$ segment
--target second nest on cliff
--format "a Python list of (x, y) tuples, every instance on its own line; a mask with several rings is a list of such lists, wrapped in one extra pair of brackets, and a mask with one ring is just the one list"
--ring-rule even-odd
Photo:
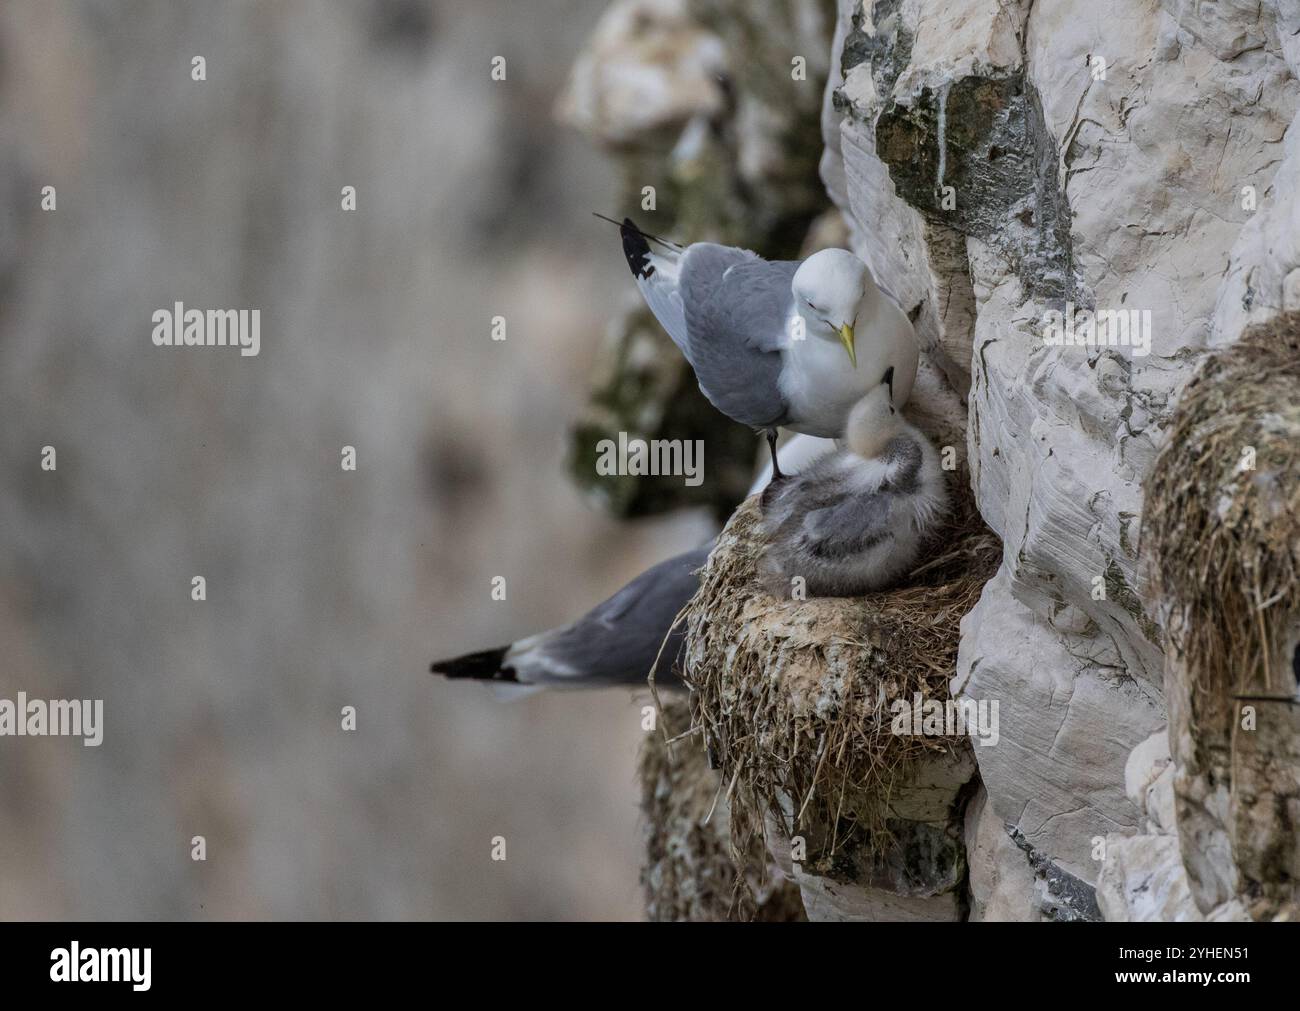
[(732, 517), (700, 575), (700, 588), (684, 612), (687, 639), (681, 668), (690, 691), (693, 729), (702, 733), (711, 759), (721, 770), (725, 800), (730, 804), (732, 855), (743, 860), (748, 835), (769, 835), (775, 825), (784, 836), (804, 838), (806, 853), (799, 862), (814, 873), (832, 872), (846, 849), (880, 861), (891, 844), (891, 796), (929, 760), (965, 761), (967, 744), (949, 737), (891, 733), (891, 703), (900, 699), (947, 700), (956, 662), (960, 620), (972, 607), (1000, 560), (1001, 548), (967, 498), (929, 561), (914, 571), (906, 586), (855, 598), (776, 599), (762, 588), (756, 567), (762, 548), (758, 499), (750, 498)]
[[(806, 919), (798, 886), (771, 870), (763, 840), (753, 835), (739, 859), (732, 854), (729, 842), (729, 811), (719, 796), (719, 773), (708, 767), (704, 753), (695, 740), (668, 745), (662, 736), (648, 734), (639, 763), (646, 831), (646, 861), (642, 874), (648, 920), (657, 921), (731, 921), (793, 922)], [(684, 731), (689, 719), (686, 700), (675, 698), (665, 704), (659, 717), (668, 736)]]
[[(1210, 356), (1184, 390), (1174, 414), (1168, 439), (1147, 480), (1143, 546), (1149, 550), (1158, 587), (1171, 612), (1167, 622), (1175, 649), (1188, 664), (1197, 716), (1232, 723), (1236, 697), (1293, 698), (1300, 647), (1288, 640), (1300, 619), (1300, 312), (1291, 312), (1247, 331), (1237, 343)], [(1288, 646), (1298, 651), (1295, 657), (1285, 656)]]

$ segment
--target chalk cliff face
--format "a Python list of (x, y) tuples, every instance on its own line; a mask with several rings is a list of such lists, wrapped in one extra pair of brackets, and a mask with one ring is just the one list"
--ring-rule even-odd
[[(1004, 543), (1002, 565), (963, 624), (953, 695), (1000, 702), (1000, 742), (974, 750), (982, 787), (967, 794), (966, 837), (970, 918), (1192, 919), (1276, 915), (1252, 906), (1229, 824), (1243, 798), (1213, 770), (1194, 762), (1196, 723), (1178, 703), (1190, 676), (1167, 640), (1168, 603), (1157, 598), (1143, 550), (1144, 485), (1161, 449), (1181, 392), (1208, 354), (1236, 343), (1246, 329), (1300, 308), (1300, 0), (1139, 0), (1113, 5), (1079, 0), (839, 0), (821, 120), (823, 184), (847, 223), (849, 244), (915, 318), (924, 358), (913, 409), (939, 442), (957, 447), (981, 515)], [(1296, 738), (1296, 706), (1269, 719), (1270, 733)], [(1298, 784), (1283, 784), (1278, 803), (1296, 817)]]
[[(851, 223), (854, 248), (907, 304), (922, 306), (917, 327), (932, 363), (966, 395), (965, 444), (979, 511), (1004, 541), (1003, 565), (964, 624), (954, 694), (1001, 700), (1001, 743), (975, 750), (988, 800), (979, 812), (971, 863), (1013, 864), (1030, 850), (1060, 872), (1092, 884), (1104, 869), (1103, 913), (1109, 917), (1198, 918), (1233, 900), (1231, 890), (1188, 888), (1176, 843), (1161, 732), (1166, 721), (1161, 610), (1147, 583), (1141, 550), (1142, 489), (1172, 405), (1206, 348), (1235, 341), (1245, 325), (1291, 307), (1300, 296), (1296, 116), (1300, 4), (1155, 2), (1103, 6), (1081, 0), (1011, 4), (985, 0), (843, 0), (836, 42), (842, 75), (827, 88), (823, 176)], [(1045, 338), (1046, 313), (1136, 310), (1127, 346), (1053, 346)], [(1051, 910), (1051, 882), (1039, 875), (1046, 902), (1005, 906), (1033, 916)], [(984, 821), (1004, 827), (1020, 846), (1009, 846)], [(1163, 882), (1156, 898), (1140, 885), (1154, 875)], [(1000, 886), (1022, 881), (1009, 865)]]

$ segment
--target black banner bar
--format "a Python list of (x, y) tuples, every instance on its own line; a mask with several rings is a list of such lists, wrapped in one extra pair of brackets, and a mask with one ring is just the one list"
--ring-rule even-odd
[[(1201, 989), (1227, 1000), (1242, 987), (1290, 985), (1300, 929), (1294, 924), (899, 924), (781, 925), (261, 923), (10, 923), (0, 925), (0, 972), (6, 995), (72, 996), (95, 999), (113, 993), (131, 998), (240, 996), (282, 992), (332, 998), (407, 993), (411, 987), (456, 977), (456, 989), (471, 997), (479, 990), (489, 996), (563, 975), (580, 989), (611, 976), (671, 986), (677, 977), (726, 975), (728, 992), (751, 985), (766, 988), (785, 965), (792, 989), (802, 987), (799, 965), (817, 965), (822, 976), (843, 965), (850, 987), (865, 962), (882, 983), (892, 976), (903, 990), (920, 994), (928, 987), (987, 985), (1004, 973), (1020, 987), (1037, 982), (1073, 997), (1134, 988)], [(764, 973), (736, 972), (739, 965), (767, 964)]]

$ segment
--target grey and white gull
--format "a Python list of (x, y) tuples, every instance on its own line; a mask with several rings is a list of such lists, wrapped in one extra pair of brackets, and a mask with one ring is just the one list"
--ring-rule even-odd
[[(469, 679), (492, 683), (507, 695), (520, 694), (513, 685), (549, 688), (595, 688), (619, 685), (631, 687), (644, 686), (653, 665), (659, 686), (680, 685), (674, 666), (681, 649), (683, 628), (673, 628), (676, 617), (698, 589), (698, 570), (702, 568), (713, 545), (712, 541), (649, 568), (607, 599), (567, 625), (539, 633), (509, 644), (433, 663), (431, 670), (452, 679)], [(800, 469), (816, 457), (834, 450), (834, 442), (801, 436), (780, 447), (779, 454), (788, 469)], [(767, 485), (771, 475), (770, 465), (750, 489), (752, 495)]]
[(679, 612), (698, 588), (698, 570), (704, 565), (713, 542), (653, 566), (573, 623), (519, 640), (512, 644), (433, 663), (431, 669), (450, 678), (465, 678), (498, 683), (556, 688), (591, 688), (618, 685), (644, 685), (653, 667), (657, 680), (667, 685), (675, 680), (674, 665), (681, 648), (683, 629), (672, 627)]
[[(715, 407), (734, 420), (767, 434), (775, 476), (780, 476), (775, 447), (778, 427), (827, 439), (841, 436), (849, 410), (875, 385), (886, 368), (893, 367), (895, 404), (901, 408), (911, 394), (920, 355), (911, 320), (894, 299), (876, 283), (865, 263), (846, 249), (825, 249), (801, 261), (768, 261), (745, 249), (701, 241), (677, 251), (624, 218), (621, 228), (625, 257), (647, 304), (694, 370), (701, 390)], [(650, 239), (665, 245), (665, 253), (651, 251)]]
[(790, 597), (799, 577), (808, 596), (854, 596), (888, 587), (912, 570), (926, 541), (947, 512), (948, 497), (939, 457), (926, 435), (906, 420), (893, 402), (889, 369), (876, 387), (851, 409), (844, 432), (844, 447), (819, 458), (795, 476), (773, 479), (761, 497), (765, 546), (758, 568), (764, 585), (777, 597)]

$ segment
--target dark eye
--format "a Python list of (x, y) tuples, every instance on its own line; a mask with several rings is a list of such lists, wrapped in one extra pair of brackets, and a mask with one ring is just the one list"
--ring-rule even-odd
[(805, 300), (808, 306), (815, 311), (819, 311), (815, 305), (809, 300)]

